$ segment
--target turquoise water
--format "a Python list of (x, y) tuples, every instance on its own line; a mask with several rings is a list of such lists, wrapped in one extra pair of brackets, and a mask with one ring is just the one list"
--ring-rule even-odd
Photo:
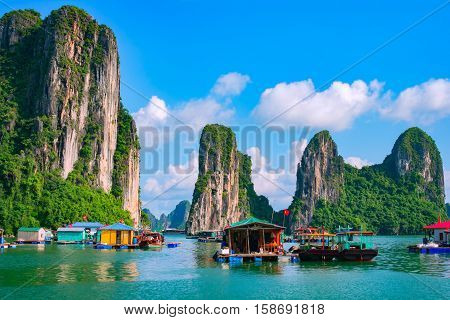
[(182, 246), (173, 249), (165, 248), (159, 251), (132, 251), (94, 250), (90, 246), (76, 245), (25, 245), (3, 250), (0, 255), (0, 298), (13, 299), (450, 299), (450, 255), (424, 255), (407, 253), (406, 245), (420, 242), (421, 237), (376, 237), (375, 242), (379, 248), (379, 255), (374, 261), (367, 263), (332, 262), (324, 263), (296, 263), (284, 262), (255, 264), (245, 263), (239, 267), (214, 262), (211, 257), (218, 247), (215, 243), (201, 243), (178, 236), (168, 236), (168, 240), (182, 241)]

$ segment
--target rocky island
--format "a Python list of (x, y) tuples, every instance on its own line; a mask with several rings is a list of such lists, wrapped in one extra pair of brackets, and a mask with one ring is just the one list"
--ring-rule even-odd
[(130, 224), (138, 224), (140, 217), (139, 188), (139, 144), (134, 121), (121, 103), (119, 61), (116, 38), (110, 28), (99, 24), (83, 10), (70, 6), (63, 6), (44, 19), (34, 10), (18, 10), (5, 14), (0, 20), (0, 140), (0, 223), (9, 233), (24, 225), (38, 225), (55, 228), (87, 216), (91, 220), (108, 223), (123, 219)]

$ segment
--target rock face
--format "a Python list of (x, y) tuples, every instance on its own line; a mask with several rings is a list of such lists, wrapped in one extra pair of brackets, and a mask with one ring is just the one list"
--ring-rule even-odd
[[(20, 10), (6, 14), (0, 21), (0, 49), (11, 52), (20, 46), (28, 48), (24, 52), (28, 55), (24, 61), (24, 75), (20, 82), (22, 109), (27, 110), (27, 115), (34, 118), (34, 130), (46, 138), (35, 145), (34, 152), (41, 170), (60, 170), (62, 177), (81, 176), (93, 187), (109, 192), (115, 187), (122, 190), (115, 193), (123, 198), (123, 207), (130, 212), (137, 225), (140, 213), (139, 200), (139, 149), (134, 123), (128, 127), (129, 132), (122, 132), (128, 139), (129, 147), (122, 150), (120, 156), (116, 154), (119, 134), (120, 83), (119, 62), (116, 38), (112, 31), (104, 25), (99, 25), (92, 17), (82, 10), (71, 6), (65, 6), (52, 12), (45, 20), (41, 20), (38, 13), (30, 10)], [(120, 167), (120, 173), (113, 172)]]
[(297, 172), (297, 189), (291, 208), (294, 217), (288, 222), (291, 231), (301, 225), (327, 226), (331, 231), (339, 225), (368, 226), (376, 232), (387, 234), (416, 234), (422, 230), (423, 225), (434, 222), (439, 212), (444, 212), (444, 176), (441, 156), (432, 138), (419, 128), (411, 128), (404, 132), (397, 140), (392, 150), (383, 163), (358, 169), (344, 163), (343, 159), (338, 153), (336, 145), (328, 132), (324, 131), (315, 135), (305, 150)]
[(291, 227), (295, 228), (301, 225), (308, 225), (311, 221), (316, 203), (320, 199), (324, 199), (330, 202), (336, 202), (339, 198), (341, 187), (344, 181), (344, 161), (342, 157), (338, 155), (337, 147), (330, 135), (328, 131), (323, 131), (316, 134), (309, 143), (303, 154), (301, 162), (298, 166), (297, 173), (297, 181), (295, 197), (299, 198), (302, 202), (302, 206), (300, 212), (294, 212), (293, 215), (298, 215), (297, 224)]
[(444, 205), (444, 200), (445, 194), (443, 166), (439, 150), (432, 138), (421, 129), (415, 127), (407, 130), (398, 138), (393, 148), (391, 153), (385, 160), (383, 164), (387, 170), (393, 174), (398, 179), (407, 179), (418, 175), (423, 181), (422, 186), (429, 200)]
[(240, 155), (237, 149), (235, 136), (231, 129), (220, 125), (215, 124), (205, 126), (201, 135), (199, 153), (199, 173), (194, 192), (192, 204), (186, 226), (186, 230), (187, 234), (194, 234), (204, 230), (219, 230), (230, 224), (238, 221), (250, 214), (247, 208), (241, 208), (239, 196), (239, 177)]
[(168, 225), (169, 228), (184, 229), (186, 224), (187, 219), (190, 211), (191, 205), (189, 201), (185, 200), (177, 204), (175, 208), (167, 217), (169, 222)]

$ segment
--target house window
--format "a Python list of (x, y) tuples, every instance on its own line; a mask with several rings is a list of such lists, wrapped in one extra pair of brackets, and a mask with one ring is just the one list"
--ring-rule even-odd
[(439, 233), (439, 240), (442, 241), (444, 240), (444, 234), (443, 233)]

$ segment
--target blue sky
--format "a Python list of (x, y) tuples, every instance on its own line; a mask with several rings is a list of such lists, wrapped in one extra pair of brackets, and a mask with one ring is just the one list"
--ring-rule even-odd
[[(141, 125), (164, 125), (173, 128), (173, 124), (149, 103), (149, 98), (188, 124), (194, 123), (196, 141), (199, 127), (206, 122), (218, 122), (241, 127), (248, 124), (259, 126), (274, 116), (273, 108), (279, 110), (309, 91), (312, 84), (317, 88), (378, 46), (420, 19), (445, 1), (317, 1), (313, 2), (287, 1), (276, 3), (272, 1), (168, 1), (5, 1), (13, 8), (34, 8), (45, 17), (52, 10), (66, 4), (76, 5), (88, 11), (96, 20), (111, 27), (117, 36), (120, 54), (123, 101), (132, 113), (140, 114)], [(357, 157), (372, 163), (381, 162), (389, 152), (400, 133), (411, 126), (418, 125), (434, 138), (441, 152), (446, 171), (450, 170), (450, 147), (449, 136), (450, 114), (448, 83), (450, 75), (450, 9), (449, 5), (348, 72), (337, 78), (343, 86), (326, 86), (320, 90), (323, 94), (307, 105), (299, 107), (277, 123), (283, 127), (294, 126), (298, 129), (296, 140), (303, 126), (312, 124), (313, 132), (329, 128), (344, 158)], [(189, 160), (188, 151), (184, 157), (169, 156), (171, 160), (158, 162), (160, 172), (142, 175), (142, 197), (144, 202), (157, 198), (146, 205), (157, 214), (170, 211), (179, 200), (190, 199), (196, 174), (174, 187), (172, 192), (158, 196), (184, 176), (185, 172), (169, 171), (170, 164), (186, 166)], [(267, 184), (267, 179), (255, 177), (256, 190), (265, 193), (278, 210), (285, 207), (295, 189), (293, 174), (280, 171), (263, 170), (263, 174), (282, 188)], [(262, 151), (262, 163), (274, 163), (279, 155), (285, 153), (290, 145), (276, 144), (270, 152), (251, 141), (245, 150), (257, 158)], [(234, 77), (222, 78), (226, 91), (217, 90), (217, 79), (234, 71)], [(339, 113), (327, 120), (313, 114), (317, 111), (329, 117), (334, 110)], [(197, 148), (194, 140), (182, 144), (193, 150)], [(0, 2), (0, 14), (12, 10)], [(333, 108), (322, 110), (324, 103)], [(442, 101), (432, 101), (437, 95)], [(170, 138), (161, 145), (172, 143)]]

